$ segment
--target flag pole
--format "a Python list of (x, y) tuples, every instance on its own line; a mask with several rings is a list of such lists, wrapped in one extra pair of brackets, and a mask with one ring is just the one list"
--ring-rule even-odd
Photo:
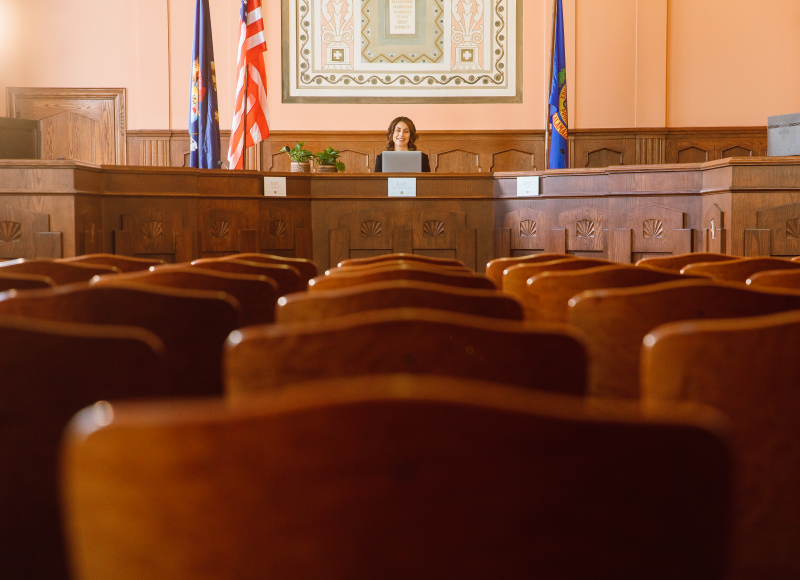
[(546, 109), (545, 132), (545, 170), (549, 169), (549, 133), (550, 119), (551, 117), (549, 100), (552, 87), (553, 73), (553, 67), (555, 44), (557, 13), (557, 6), (558, 0), (553, 0), (553, 12), (552, 19), (553, 21), (551, 39), (551, 56), (549, 70), (549, 80), (547, 96), (545, 104)]
[(244, 72), (244, 84), (243, 107), (243, 135), (242, 158), (242, 169), (246, 171), (246, 148), (247, 126), (246, 122), (247, 118), (247, 113), (248, 95), (247, 91), (248, 79), (248, 71), (247, 56), (245, 51)]

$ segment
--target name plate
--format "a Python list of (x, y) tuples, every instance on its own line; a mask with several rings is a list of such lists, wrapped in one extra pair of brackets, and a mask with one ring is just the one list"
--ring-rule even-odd
[(539, 196), (540, 180), (540, 176), (521, 176), (516, 178), (517, 182), (517, 196)]
[(287, 195), (286, 177), (274, 177), (266, 176), (264, 179), (264, 196), (279, 197), (286, 197)]
[(393, 35), (416, 35), (416, 0), (389, 0), (389, 32)]
[(388, 178), (388, 197), (416, 197), (416, 178)]

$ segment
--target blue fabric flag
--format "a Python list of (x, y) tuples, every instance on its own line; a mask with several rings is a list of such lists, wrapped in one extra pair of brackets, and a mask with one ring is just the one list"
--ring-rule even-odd
[(190, 141), (190, 167), (220, 169), (220, 138), (218, 104), (216, 84), (216, 78), (210, 15), (208, 0), (196, 0), (193, 44), (189, 125)]
[(553, 169), (569, 167), (567, 105), (566, 66), (564, 43), (563, 12), (561, 0), (557, 0), (556, 13), (556, 25), (552, 67), (552, 80), (549, 99), (550, 122), (552, 126), (549, 167)]

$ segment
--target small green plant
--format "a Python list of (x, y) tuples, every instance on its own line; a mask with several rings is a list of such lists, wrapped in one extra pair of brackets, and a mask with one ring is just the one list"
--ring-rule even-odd
[(308, 163), (314, 154), (308, 150), (303, 149), (305, 142), (296, 142), (296, 144), (293, 148), (289, 149), (288, 146), (284, 146), (280, 151), (285, 153), (289, 156), (291, 160), (297, 163)]
[(340, 152), (329, 146), (328, 148), (321, 152), (319, 152), (313, 155), (318, 165), (334, 165), (339, 172), (345, 172), (345, 164), (337, 159), (340, 157)]

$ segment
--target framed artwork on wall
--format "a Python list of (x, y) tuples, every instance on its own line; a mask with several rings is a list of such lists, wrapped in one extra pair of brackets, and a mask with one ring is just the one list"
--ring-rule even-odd
[(282, 45), (283, 101), (291, 103), (334, 102), (441, 102), (522, 102), (522, 0), (282, 0)]

